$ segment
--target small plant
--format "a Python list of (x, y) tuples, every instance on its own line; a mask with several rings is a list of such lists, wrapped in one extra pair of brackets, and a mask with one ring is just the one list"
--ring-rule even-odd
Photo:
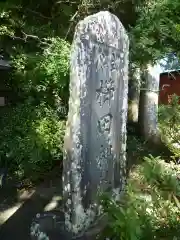
[(179, 97), (175, 95), (173, 95), (172, 98), (170, 105), (163, 105), (159, 107), (159, 128), (161, 132), (162, 138), (162, 139), (167, 146), (170, 150), (174, 156), (175, 159), (179, 159), (180, 157), (180, 112)]
[(149, 154), (149, 157), (145, 157), (144, 162), (140, 165), (131, 173), (127, 186), (126, 191), (121, 201), (122, 202), (115, 202), (107, 195), (102, 196), (102, 203), (105, 213), (107, 213), (109, 219), (107, 227), (103, 233), (103, 237), (108, 237), (112, 240), (140, 240), (163, 239), (172, 240), (176, 238), (179, 239), (180, 229), (179, 231), (180, 215), (180, 186), (178, 178), (178, 174), (180, 174), (180, 167), (173, 163), (166, 163), (158, 157), (155, 158)]

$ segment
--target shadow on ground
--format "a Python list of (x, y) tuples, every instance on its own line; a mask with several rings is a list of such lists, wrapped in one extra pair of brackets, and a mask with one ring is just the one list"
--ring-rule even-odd
[[(16, 202), (10, 204), (8, 208), (4, 209), (2, 206), (0, 216), (0, 240), (11, 240), (15, 239), (22, 240), (30, 240), (30, 227), (33, 219), (37, 213), (41, 213), (53, 210), (60, 210), (62, 204), (61, 201), (61, 187), (60, 178), (59, 178), (50, 183), (42, 183), (39, 187), (25, 191), (20, 194), (16, 193)], [(1, 205), (2, 201), (0, 204)]]

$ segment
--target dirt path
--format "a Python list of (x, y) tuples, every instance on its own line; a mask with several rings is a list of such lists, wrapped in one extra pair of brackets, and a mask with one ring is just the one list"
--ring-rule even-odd
[(15, 240), (13, 239), (22, 240), (30, 240), (30, 226), (33, 219), (37, 213), (45, 212), (51, 210), (56, 210), (60, 209), (61, 203), (61, 185), (60, 178), (51, 181), (47, 181), (42, 184), (36, 188), (29, 189), (28, 191), (16, 192), (14, 200), (12, 196), (7, 199), (7, 201), (2, 202), (2, 196), (0, 196), (0, 225), (1, 223), (0, 230), (0, 240)]

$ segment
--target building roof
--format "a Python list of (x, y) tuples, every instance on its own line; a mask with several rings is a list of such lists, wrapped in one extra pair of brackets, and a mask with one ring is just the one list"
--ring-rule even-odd
[(163, 76), (175, 76), (180, 75), (180, 69), (176, 69), (178, 70), (167, 71), (160, 74), (161, 78)]
[(7, 61), (0, 59), (0, 70), (3, 69), (7, 69), (11, 68), (10, 63)]

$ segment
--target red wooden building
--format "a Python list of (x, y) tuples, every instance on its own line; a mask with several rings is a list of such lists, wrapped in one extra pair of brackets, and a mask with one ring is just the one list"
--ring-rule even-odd
[(160, 89), (159, 96), (159, 104), (169, 104), (171, 101), (172, 95), (175, 94), (178, 96), (180, 96), (180, 70), (176, 70), (178, 71), (165, 72), (160, 74), (160, 78), (159, 91)]

